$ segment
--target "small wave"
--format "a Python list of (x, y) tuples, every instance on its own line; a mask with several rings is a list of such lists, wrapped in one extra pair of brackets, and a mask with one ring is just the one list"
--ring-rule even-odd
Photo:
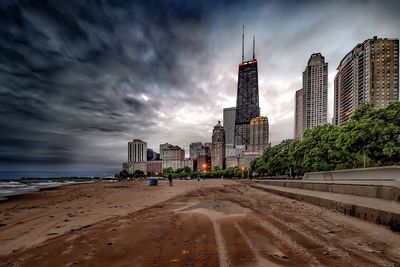
[(14, 192), (15, 191), (8, 190), (4, 190), (0, 189), (0, 195), (4, 195), (9, 194)]
[(5, 187), (14, 188), (26, 186), (27, 185), (22, 183), (16, 182), (0, 182), (0, 187)]
[(26, 182), (23, 183), (15, 181), (0, 181), (0, 201), (5, 200), (8, 196), (18, 195), (31, 192), (38, 191), (42, 189), (53, 187), (58, 187), (66, 185), (84, 183), (93, 182), (95, 181), (70, 181), (66, 180), (62, 181), (51, 181), (46, 180), (42, 181)]

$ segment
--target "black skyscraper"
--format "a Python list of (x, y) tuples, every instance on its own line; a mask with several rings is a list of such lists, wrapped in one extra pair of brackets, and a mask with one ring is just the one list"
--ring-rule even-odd
[(235, 131), (235, 146), (242, 145), (248, 145), (249, 142), (250, 130), (249, 126), (251, 119), (260, 116), (258, 83), (258, 78), (257, 61), (255, 58), (255, 54), (254, 50), (255, 46), (255, 41), (253, 37), (253, 59), (249, 61), (244, 61), (244, 33), (242, 39), (242, 61), (239, 65), (238, 79), (237, 100), (236, 108)]

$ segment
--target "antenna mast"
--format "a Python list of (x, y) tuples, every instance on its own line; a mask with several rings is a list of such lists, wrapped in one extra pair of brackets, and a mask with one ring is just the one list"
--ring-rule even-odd
[(253, 35), (253, 61), (255, 58), (255, 35)]
[(243, 25), (242, 40), (242, 62), (244, 62), (244, 25)]

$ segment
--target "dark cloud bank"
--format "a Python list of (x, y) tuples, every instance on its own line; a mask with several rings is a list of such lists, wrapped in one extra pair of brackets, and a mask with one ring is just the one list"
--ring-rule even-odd
[[(286, 8), (294, 12), (302, 6), (295, 1), (283, 3), (267, 2), (239, 3), (206, 1), (12, 1), (1, 1), (0, 9), (0, 171), (41, 171), (116, 172), (126, 157), (126, 142), (135, 137), (146, 139), (150, 147), (157, 148), (157, 144), (168, 141), (186, 147), (190, 141), (207, 141), (214, 121), (222, 118), (222, 108), (233, 105), (235, 96), (237, 63), (240, 58), (240, 25), (245, 22), (259, 21), (252, 12), (256, 13), (263, 9), (280, 10)], [(290, 96), (300, 83), (296, 79), (286, 90)], [(261, 39), (260, 50), (269, 48)], [(266, 69), (270, 64), (274, 68), (273, 63), (265, 61)], [(267, 108), (268, 112), (273, 113), (274, 108)], [(391, 6), (397, 8), (397, 4), (390, 2)], [(270, 89), (270, 95), (278, 92)]]
[[(177, 93), (190, 94), (184, 86), (188, 81), (189, 77), (182, 60), (202, 52), (201, 36), (208, 30), (198, 23), (204, 15), (202, 10), (194, 7), (163, 2), (130, 3), (126, 1), (107, 3), (92, 1), (36, 1), (31, 3), (2, 3), (0, 11), (0, 22), (2, 26), (0, 44), (1, 53), (0, 62), (1, 73), (0, 98), (0, 143), (1, 147), (0, 158), (1, 169), (50, 168), (65, 170), (76, 165), (110, 167), (115, 163), (116, 148), (112, 144), (103, 144), (102, 140), (128, 141), (127, 136), (149, 134), (156, 129), (154, 112), (159, 106), (163, 98), (172, 97)], [(153, 101), (145, 101), (141, 94), (155, 96)]]

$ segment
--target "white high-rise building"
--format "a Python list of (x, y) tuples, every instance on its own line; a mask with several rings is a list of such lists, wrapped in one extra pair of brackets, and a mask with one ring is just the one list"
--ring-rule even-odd
[(128, 142), (128, 161), (131, 162), (140, 162), (147, 161), (147, 143), (143, 141), (138, 139), (136, 139), (132, 140), (134, 141)]
[(135, 139), (130, 142), (128, 142), (128, 161), (123, 163), (123, 170), (127, 171), (129, 173), (133, 173), (137, 170), (143, 171), (146, 175), (147, 171), (147, 143), (143, 141), (138, 139)]

